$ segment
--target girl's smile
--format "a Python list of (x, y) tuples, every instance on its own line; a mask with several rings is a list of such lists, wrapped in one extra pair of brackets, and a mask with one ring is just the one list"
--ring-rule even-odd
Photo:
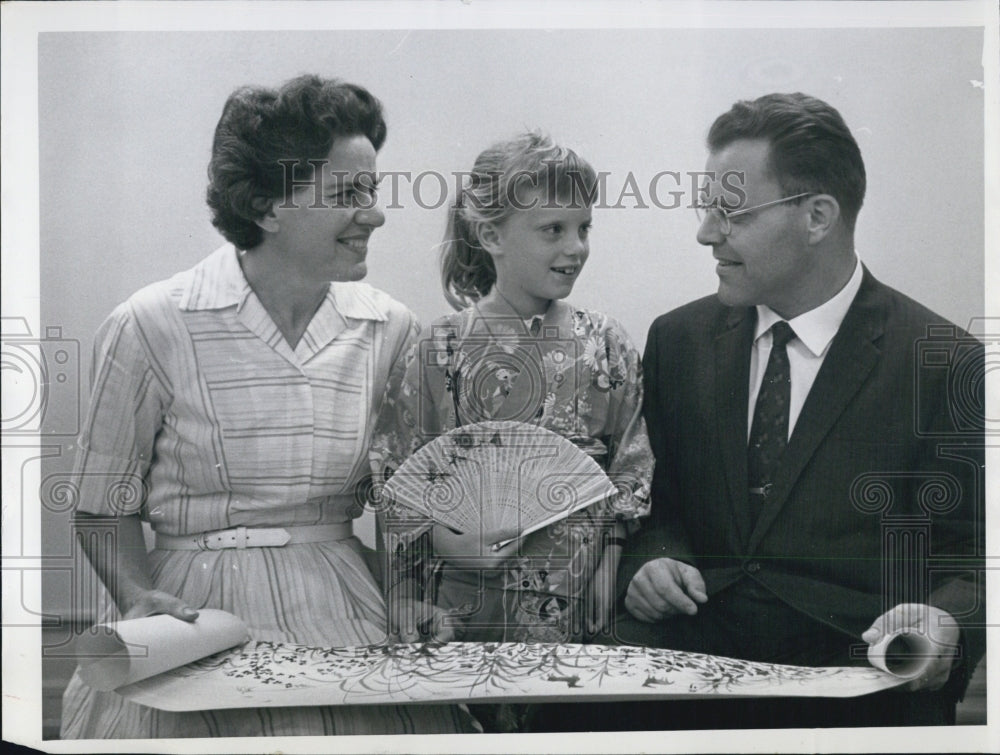
[(589, 235), (592, 213), (590, 207), (576, 205), (554, 206), (551, 201), (546, 204), (543, 190), (529, 196), (528, 209), (517, 210), (501, 222), (487, 225), (480, 231), (482, 244), (493, 259), (497, 277), (496, 288), (523, 318), (544, 313), (551, 300), (567, 298), (589, 255)]

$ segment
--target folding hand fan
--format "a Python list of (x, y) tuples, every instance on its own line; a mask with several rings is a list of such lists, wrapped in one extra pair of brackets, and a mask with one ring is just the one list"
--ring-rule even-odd
[(488, 421), (460, 427), (430, 442), (405, 461), (385, 485), (384, 494), (392, 501), (422, 514), (461, 533), (517, 532), (522, 537), (616, 493), (615, 486), (597, 463), (567, 439), (541, 427), (513, 421)]

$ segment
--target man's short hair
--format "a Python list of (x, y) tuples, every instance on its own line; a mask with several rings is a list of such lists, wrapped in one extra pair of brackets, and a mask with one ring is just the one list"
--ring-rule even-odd
[(773, 93), (751, 100), (739, 101), (727, 112), (718, 117), (710, 128), (707, 139), (709, 151), (715, 152), (738, 140), (766, 140), (770, 145), (769, 168), (786, 196), (809, 192), (829, 194), (838, 201), (845, 224), (852, 231), (864, 199), (866, 184), (866, 174), (859, 147), (838, 111), (822, 100), (800, 93)]

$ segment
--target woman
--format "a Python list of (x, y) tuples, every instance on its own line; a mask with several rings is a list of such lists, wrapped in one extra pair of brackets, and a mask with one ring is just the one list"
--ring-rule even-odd
[[(192, 269), (141, 290), (113, 312), (96, 337), (92, 406), (81, 439), (76, 471), (80, 492), (76, 526), (85, 530), (90, 516), (118, 517), (117, 556), (110, 558), (92, 549), (87, 553), (126, 619), (164, 612), (190, 622), (202, 607), (220, 608), (242, 617), (255, 640), (344, 647), (386, 640), (385, 604), (350, 524), (361, 512), (355, 490), (368, 471), (367, 454), (371, 431), (391, 373), (419, 331), (413, 314), (381, 292), (357, 281), (366, 275), (367, 238), (385, 221), (374, 196), (375, 156), (387, 133), (379, 102), (361, 87), (304, 75), (275, 90), (244, 87), (230, 96), (215, 132), (208, 199), (215, 225), (230, 242)], [(114, 693), (94, 693), (74, 677), (64, 695), (63, 738), (230, 736), (448, 732), (469, 730), (468, 716), (455, 707), (348, 706), (167, 713), (128, 702)], [(156, 534), (156, 548), (146, 556), (139, 519), (148, 520)], [(135, 495), (109, 495), (125, 488)]]

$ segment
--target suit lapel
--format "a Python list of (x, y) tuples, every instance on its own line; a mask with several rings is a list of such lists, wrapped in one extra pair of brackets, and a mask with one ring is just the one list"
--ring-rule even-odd
[(750, 540), (749, 547), (751, 551), (756, 547), (786, 501), (800, 474), (851, 400), (866, 381), (881, 354), (874, 342), (883, 332), (885, 314), (880, 286), (865, 269), (862, 285), (829, 349), (796, 423), (792, 436), (775, 473), (771, 492), (765, 501)]
[(715, 339), (715, 373), (717, 381), (715, 388), (717, 431), (721, 446), (722, 464), (727, 480), (733, 519), (736, 523), (740, 548), (746, 543), (750, 533), (747, 474), (747, 423), (749, 392), (749, 366), (756, 312), (751, 309), (731, 310), (724, 327)]

